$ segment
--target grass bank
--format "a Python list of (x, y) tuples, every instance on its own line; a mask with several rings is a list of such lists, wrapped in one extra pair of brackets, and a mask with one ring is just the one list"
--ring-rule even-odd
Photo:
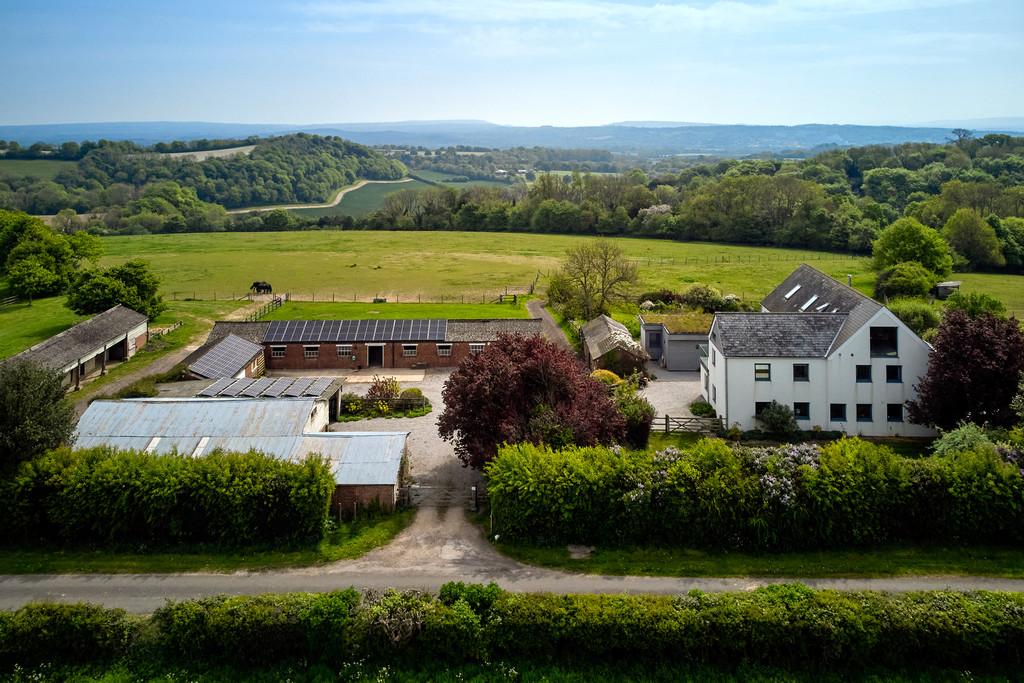
[(0, 552), (0, 574), (73, 573), (151, 573), (252, 571), (321, 565), (332, 562), (358, 558), (373, 549), (388, 543), (412, 522), (414, 511), (410, 509), (377, 519), (363, 520), (342, 524), (315, 547), (290, 550), (264, 549), (183, 549), (148, 553), (95, 550), (73, 550), (22, 548), (3, 548)]
[(31, 306), (26, 303), (19, 303), (0, 308), (0, 359), (14, 355), (64, 330), (87, 317), (78, 315), (64, 306), (65, 296), (36, 299)]

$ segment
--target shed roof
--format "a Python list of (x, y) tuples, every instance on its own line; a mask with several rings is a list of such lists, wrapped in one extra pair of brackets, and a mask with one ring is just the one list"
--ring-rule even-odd
[(640, 316), (641, 324), (661, 324), (669, 334), (693, 334), (706, 335), (709, 331), (715, 315), (695, 311), (678, 313), (662, 314), (645, 313)]
[(625, 325), (605, 315), (601, 315), (585, 324), (581, 331), (584, 343), (587, 347), (591, 359), (596, 359), (615, 349), (620, 349), (638, 357), (646, 355), (642, 347), (634, 340)]
[(492, 319), (470, 320), (448, 320), (445, 342), (488, 342), (496, 340), (499, 334), (520, 334), (526, 336), (542, 334), (542, 320), (536, 319)]
[(825, 357), (836, 341), (848, 318), (847, 314), (837, 313), (718, 313), (715, 318), (710, 337), (725, 357)]
[(108, 343), (146, 322), (146, 316), (122, 305), (118, 305), (110, 309), (76, 325), (18, 354), (11, 359), (26, 360), (51, 369), (61, 369), (73, 365), (100, 350)]
[(205, 353), (191, 363), (187, 367), (192, 374), (211, 379), (233, 377), (241, 372), (257, 357), (262, 355), (264, 350), (262, 345), (247, 340), (233, 334), (228, 335), (208, 348)]

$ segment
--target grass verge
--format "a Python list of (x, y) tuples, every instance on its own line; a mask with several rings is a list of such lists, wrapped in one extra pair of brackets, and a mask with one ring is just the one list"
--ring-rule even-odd
[(407, 509), (376, 519), (356, 521), (342, 524), (316, 546), (291, 550), (261, 549), (180, 549), (156, 552), (121, 552), (101, 550), (72, 550), (28, 548), (3, 548), (0, 552), (0, 574), (73, 573), (164, 573), (187, 572), (230, 572), (244, 570), (262, 570), (310, 566), (357, 558), (374, 549), (388, 543), (412, 522), (415, 510)]
[(765, 554), (648, 547), (596, 549), (588, 559), (571, 559), (566, 547), (538, 547), (497, 542), (496, 546), (502, 553), (527, 564), (589, 574), (684, 577), (862, 578), (934, 575), (985, 576), (1005, 578), (1024, 578), (1024, 549), (973, 547), (886, 547), (866, 549)]

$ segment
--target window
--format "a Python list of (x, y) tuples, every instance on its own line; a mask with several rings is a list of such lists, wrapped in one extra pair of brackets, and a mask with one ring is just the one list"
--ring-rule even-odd
[(712, 366), (716, 366), (716, 351), (713, 347), (711, 350), (711, 358)]
[(809, 364), (793, 364), (793, 381), (805, 382), (809, 381)]
[(437, 355), (440, 357), (450, 357), (452, 352), (452, 348), (451, 344), (437, 344)]
[(716, 402), (717, 400), (717, 389), (715, 385), (712, 385), (712, 402)]
[(840, 403), (830, 404), (830, 421), (837, 422), (846, 422), (847, 418), (847, 408), (846, 404)]
[(810, 420), (810, 404), (807, 402), (795, 402), (793, 405), (793, 410), (795, 419), (800, 420)]
[(755, 402), (755, 417), (759, 419), (763, 412), (770, 404), (770, 402)]
[(788, 293), (784, 295), (784, 299), (787, 300), (791, 298), (803, 285), (798, 284), (791, 289)]
[(271, 346), (271, 358), (284, 358), (286, 355), (286, 346)]
[(308, 359), (313, 359), (318, 358), (319, 354), (319, 346), (304, 346), (304, 357)]
[(858, 422), (869, 422), (873, 421), (872, 412), (872, 404), (856, 404), (856, 418)]
[(871, 370), (871, 365), (856, 365), (856, 381), (860, 383), (869, 383), (872, 381)]
[(704, 382), (704, 388), (705, 392), (708, 391), (709, 385), (709, 373), (705, 372), (703, 372)]
[(477, 354), (483, 352), (485, 345), (484, 343), (469, 343), (469, 350), (471, 354)]
[(886, 379), (887, 383), (902, 383), (902, 365), (886, 365)]
[(903, 413), (903, 404), (887, 404), (887, 422), (904, 422)]
[(653, 349), (657, 349), (661, 348), (662, 342), (662, 335), (660, 331), (653, 331), (648, 333), (647, 337), (648, 341), (648, 348)]
[(870, 352), (872, 357), (894, 357), (898, 356), (897, 327), (870, 327)]
[(754, 373), (755, 381), (771, 381), (771, 365), (768, 363), (754, 363)]
[(337, 356), (349, 356), (353, 355), (353, 345), (337, 345)]
[(402, 353), (403, 357), (415, 357), (417, 354), (417, 345), (413, 344), (403, 344), (402, 347)]
[(818, 295), (813, 295), (810, 299), (805, 302), (800, 308), (801, 311), (806, 311), (814, 302), (818, 300)]

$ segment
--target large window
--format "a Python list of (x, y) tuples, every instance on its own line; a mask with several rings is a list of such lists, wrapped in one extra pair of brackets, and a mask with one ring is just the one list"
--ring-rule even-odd
[(896, 327), (871, 327), (869, 332), (870, 338), (870, 352), (872, 357), (894, 357), (898, 356), (898, 336)]
[(904, 422), (903, 411), (903, 404), (887, 404), (887, 422)]
[(286, 346), (271, 346), (271, 358), (284, 358), (286, 355)]
[(319, 354), (319, 346), (304, 346), (304, 357), (308, 359), (313, 359), (318, 358)]
[(902, 383), (903, 380), (902, 375), (902, 365), (886, 365), (886, 379), (887, 383)]
[(871, 365), (856, 365), (856, 381), (860, 383), (870, 383), (872, 380)]
[(337, 356), (351, 356), (353, 353), (353, 345), (342, 345), (338, 344), (337, 347)]
[(437, 344), (437, 355), (440, 357), (450, 357), (452, 353), (452, 344)]
[(846, 422), (847, 418), (847, 406), (843, 403), (832, 403), (830, 406), (830, 421), (837, 422)]
[(872, 404), (868, 403), (866, 404), (856, 404), (856, 418), (858, 422), (873, 422), (872, 408)]
[(760, 418), (763, 412), (770, 404), (770, 402), (755, 402), (755, 417)]
[(417, 345), (413, 344), (406, 344), (402, 346), (402, 353), (403, 357), (415, 357), (417, 354)]
[(809, 364), (793, 364), (793, 382), (805, 382), (809, 381)]
[(810, 404), (807, 402), (795, 402), (793, 405), (793, 410), (795, 419), (800, 420), (810, 420)]
[(771, 365), (768, 363), (754, 363), (754, 375), (755, 381), (771, 381)]
[(469, 352), (473, 354), (483, 353), (485, 346), (484, 343), (469, 343)]

